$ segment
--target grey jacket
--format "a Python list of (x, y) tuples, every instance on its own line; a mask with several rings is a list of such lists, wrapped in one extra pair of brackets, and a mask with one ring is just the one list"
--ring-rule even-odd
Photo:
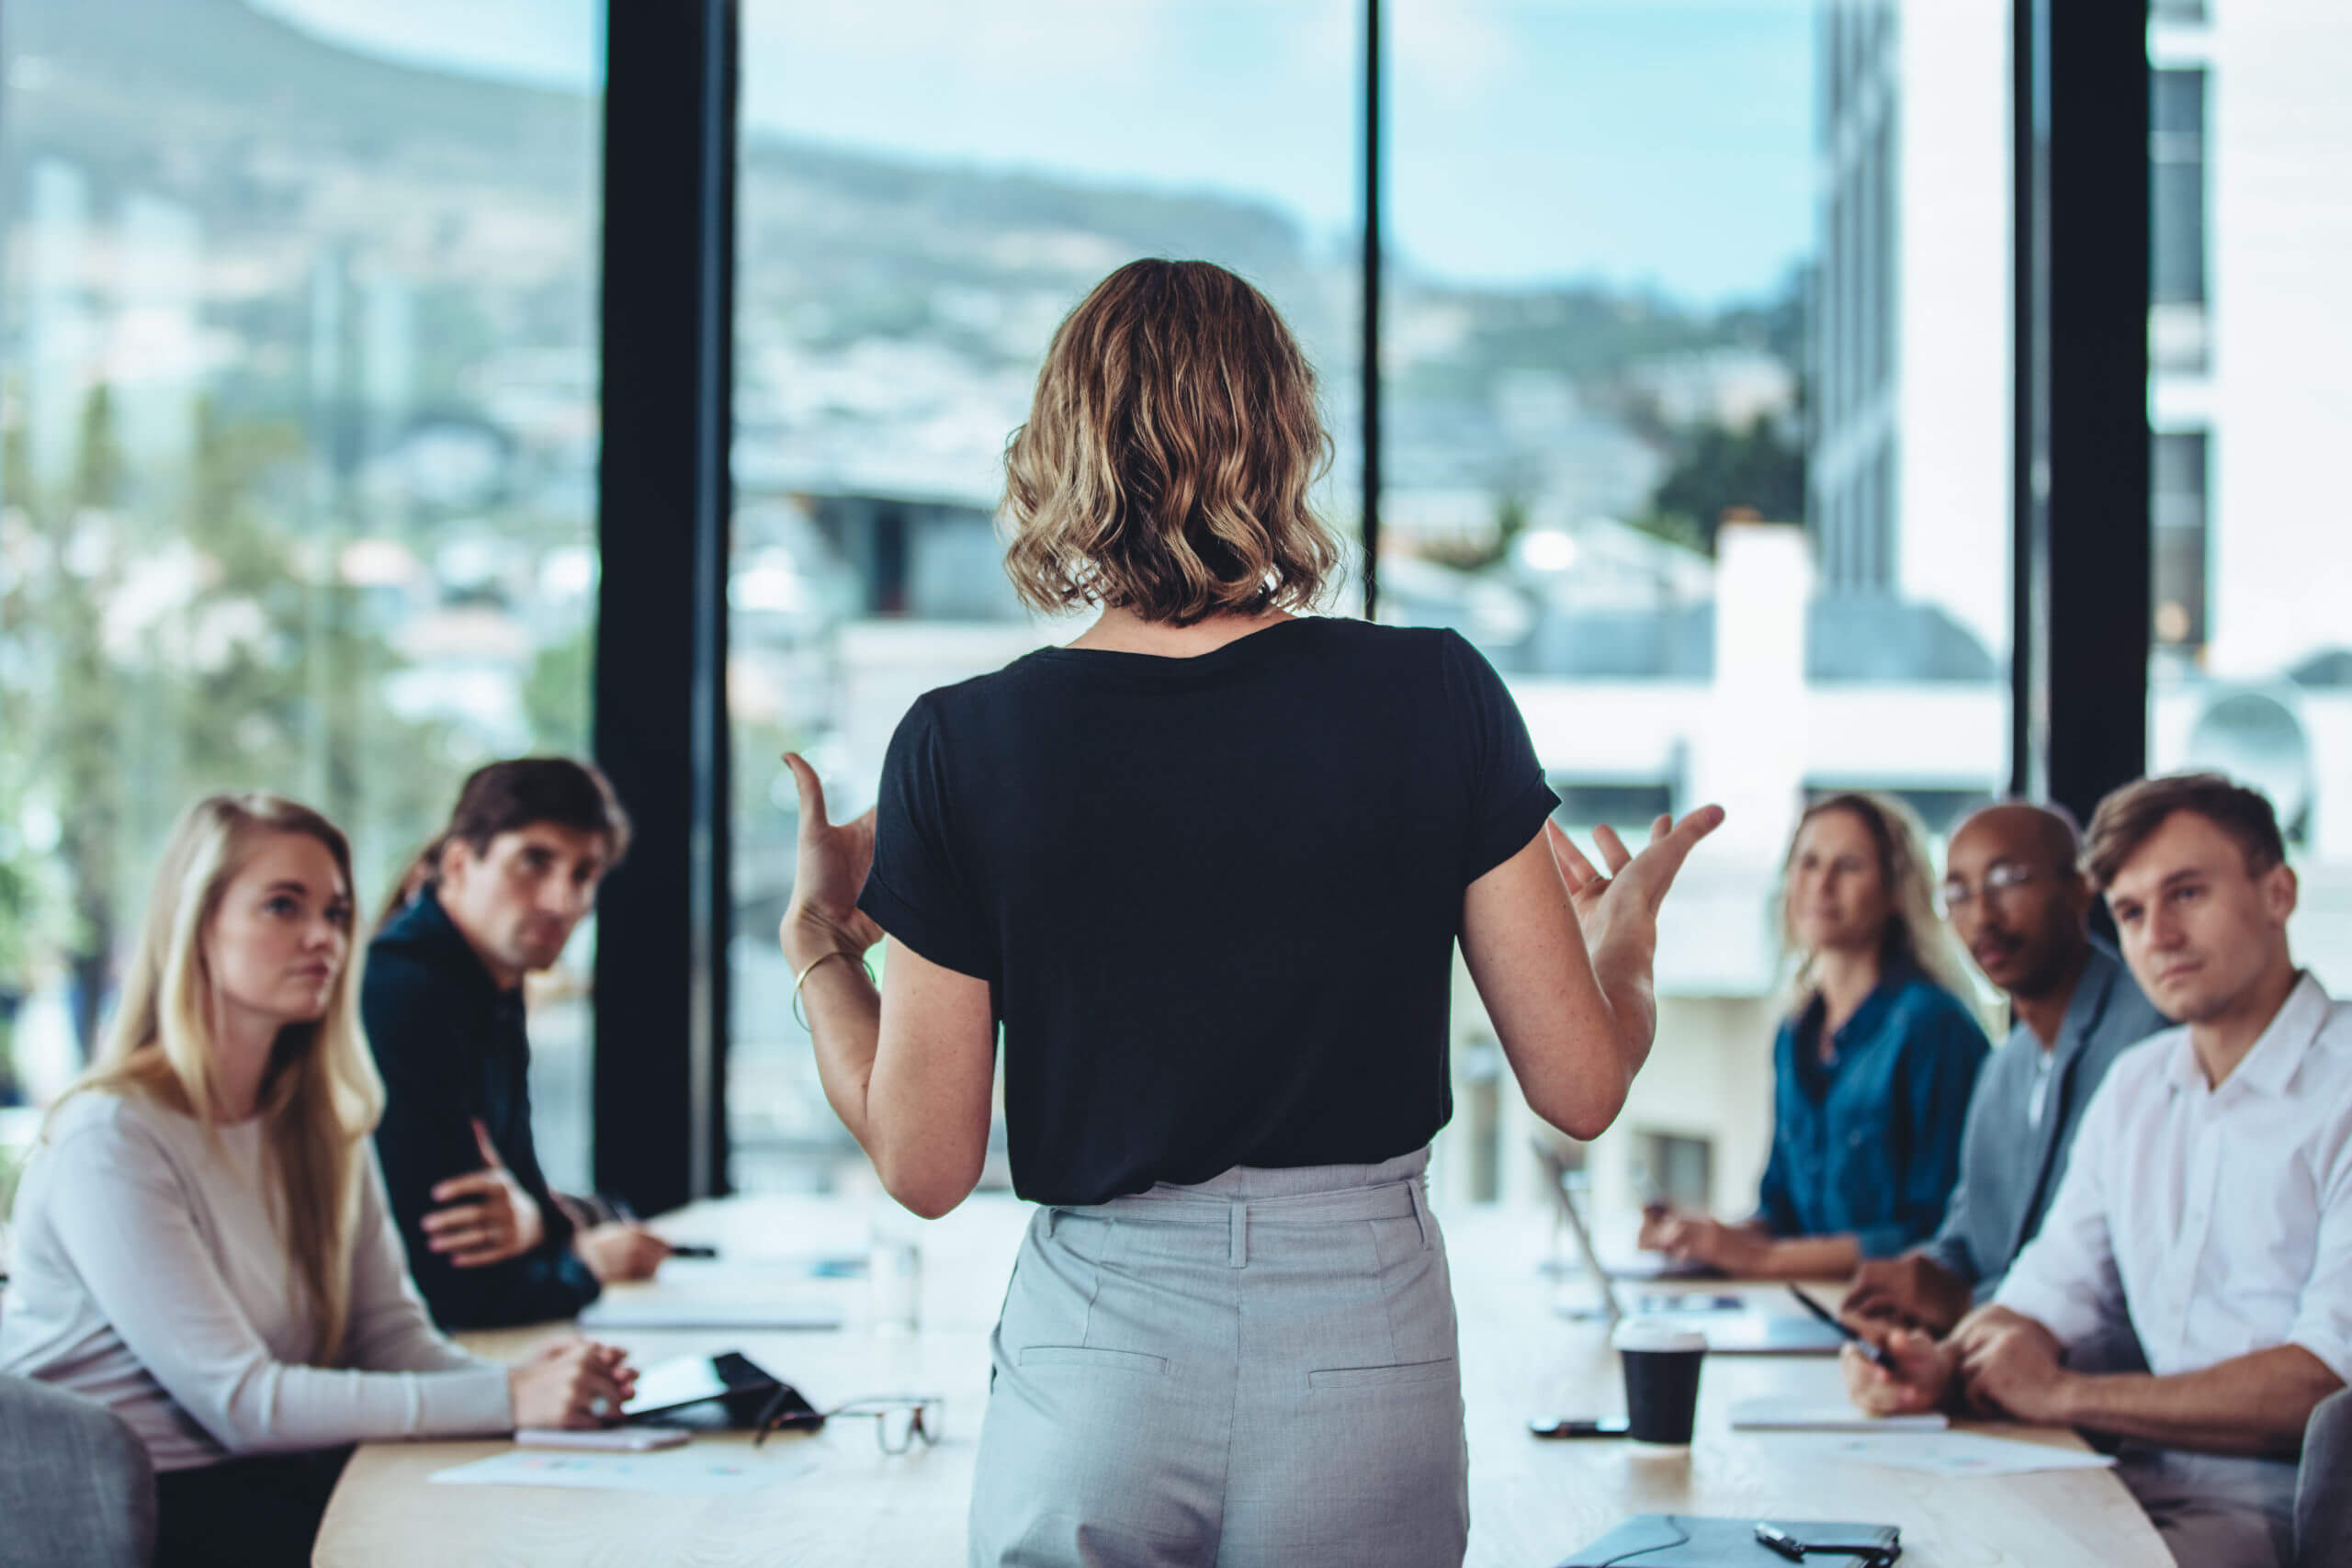
[(2046, 1104), (2038, 1128), (2029, 1118), (2041, 1043), (2021, 1021), (1986, 1064), (1971, 1098), (1964, 1130), (1960, 1176), (1940, 1228), (1922, 1249), (1929, 1258), (1973, 1285), (1977, 1303), (1988, 1300), (2019, 1251), (2039, 1229), (2060, 1181), (2082, 1112), (2116, 1057), (2170, 1023), (2148, 1002), (2112, 948), (2094, 935), (2088, 962), (2076, 986), (2054, 1046)]

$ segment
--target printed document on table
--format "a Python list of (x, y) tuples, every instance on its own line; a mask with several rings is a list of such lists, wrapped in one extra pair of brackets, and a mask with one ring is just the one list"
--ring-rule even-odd
[(749, 1493), (815, 1472), (816, 1461), (791, 1455), (755, 1454), (747, 1450), (712, 1445), (640, 1454), (516, 1450), (432, 1474), (433, 1483), (635, 1491), (678, 1495)]
[(1786, 1439), (1826, 1460), (1856, 1461), (1916, 1471), (1947, 1478), (2007, 1476), (2030, 1472), (2109, 1467), (2115, 1461), (2106, 1455), (1972, 1433), (1913, 1431), (1897, 1433), (1792, 1437)]

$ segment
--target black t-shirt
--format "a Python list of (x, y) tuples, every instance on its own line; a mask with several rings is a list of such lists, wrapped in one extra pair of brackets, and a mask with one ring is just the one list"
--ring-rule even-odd
[(1087, 1205), (1165, 1182), (1198, 1183), (1232, 1168), (1375, 1163), (1425, 1145), (1452, 1113), (1447, 1043), (1453, 946), (1465, 886), (1525, 846), (1555, 804), (1511, 696), (1486, 660), (1455, 633), (1306, 617), (1279, 623), (1193, 659), (1053, 648), (918, 700), (891, 740), (880, 789), (875, 862), (859, 903), (892, 936), (933, 962), (989, 982), (1003, 1043), (1006, 1117), (1015, 1191), (1035, 1202)]

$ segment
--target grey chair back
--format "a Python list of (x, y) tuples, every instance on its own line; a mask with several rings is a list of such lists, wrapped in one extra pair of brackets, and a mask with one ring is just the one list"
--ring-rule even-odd
[(2299, 1474), (2296, 1505), (2296, 1560), (2298, 1568), (2340, 1568), (2352, 1562), (2352, 1390), (2344, 1390), (2319, 1404), (2309, 1420)]
[(0, 1568), (47, 1568), (66, 1563), (99, 1568), (147, 1568), (153, 1556), (157, 1504), (153, 1472), (144, 1447), (121, 1418), (97, 1404), (36, 1382), (0, 1373)]

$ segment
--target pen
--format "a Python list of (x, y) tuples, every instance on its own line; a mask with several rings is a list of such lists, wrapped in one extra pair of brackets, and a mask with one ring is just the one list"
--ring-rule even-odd
[(1853, 1344), (1864, 1358), (1881, 1368), (1892, 1371), (1883, 1348), (1861, 1335), (1792, 1282), (1788, 1286), (1791, 1292), (1808, 1312), (1834, 1328), (1846, 1339)]
[[(670, 1257), (690, 1259), (716, 1259), (718, 1256), (718, 1248), (712, 1244), (668, 1242)], [(642, 1224), (639, 1217), (625, 1201), (616, 1198), (606, 1201), (615, 1221), (629, 1224)]]
[(1805, 1545), (1785, 1532), (1766, 1522), (1758, 1522), (1755, 1527), (1755, 1537), (1758, 1541), (1775, 1552), (1792, 1561), (1802, 1562), (1806, 1552)]

